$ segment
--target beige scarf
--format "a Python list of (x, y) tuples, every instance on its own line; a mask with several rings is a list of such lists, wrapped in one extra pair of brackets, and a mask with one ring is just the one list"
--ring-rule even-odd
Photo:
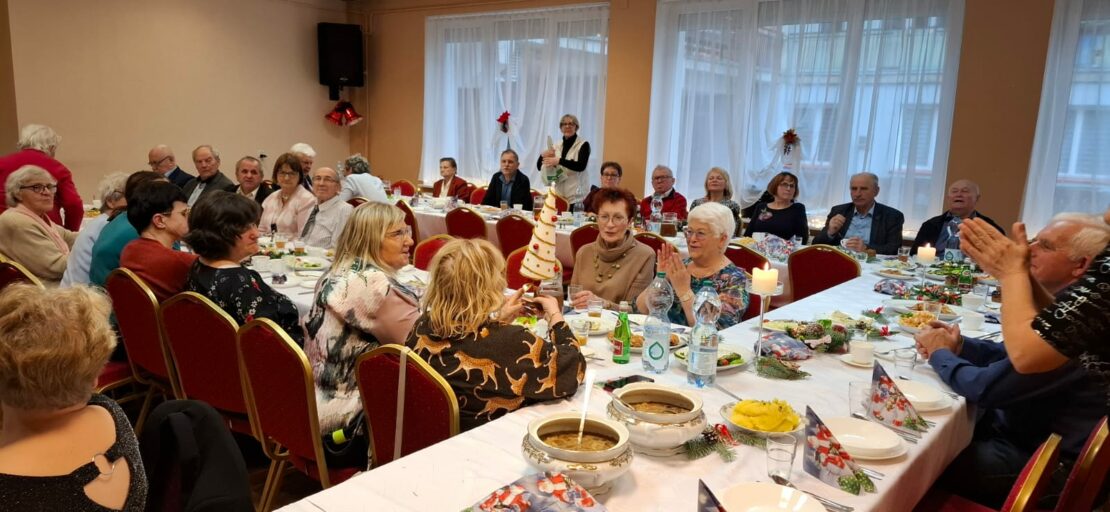
[(53, 223), (50, 219), (45, 216), (38, 215), (22, 204), (20, 204), (12, 210), (32, 218), (46, 232), (48, 237), (54, 242), (57, 247), (64, 255), (68, 255), (70, 251), (70, 247), (57, 231), (57, 225)]

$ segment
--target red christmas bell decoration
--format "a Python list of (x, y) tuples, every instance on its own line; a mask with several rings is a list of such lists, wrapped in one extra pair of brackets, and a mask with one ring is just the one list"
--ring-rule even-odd
[(325, 115), (326, 119), (339, 126), (348, 126), (356, 124), (363, 120), (363, 116), (357, 113), (352, 104), (348, 101), (343, 100), (337, 103), (331, 112)]

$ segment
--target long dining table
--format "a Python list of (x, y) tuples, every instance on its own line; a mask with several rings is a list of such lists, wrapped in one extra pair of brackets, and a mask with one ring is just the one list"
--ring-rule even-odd
[[(582, 389), (574, 397), (524, 407), (491, 422), (354, 477), (345, 482), (291, 504), (282, 510), (305, 512), (387, 510), (435, 511), (464, 509), (500, 487), (537, 470), (521, 455), (521, 444), (529, 421), (555, 413), (582, 409)], [(876, 484), (877, 492), (855, 496), (828, 485), (802, 471), (803, 448), (799, 446), (791, 479), (797, 487), (862, 511), (910, 511), (955, 456), (971, 441), (975, 413), (962, 398), (956, 398), (948, 409), (922, 414), (936, 424), (901, 456), (883, 461), (868, 461), (861, 464), (885, 474)], [(696, 506), (699, 479), (718, 492), (742, 482), (767, 481), (765, 454), (758, 448), (742, 445), (735, 448), (737, 459), (730, 463), (713, 454), (694, 461), (681, 456), (656, 457), (636, 454), (629, 472), (617, 479), (609, 492), (597, 498), (610, 511), (667, 511), (690, 510)], [(803, 414), (808, 405), (822, 418), (849, 417), (848, 383), (871, 380), (873, 369), (848, 366), (838, 355), (818, 353), (800, 365), (810, 376), (800, 381), (776, 380), (757, 376), (750, 365), (737, 371), (717, 373), (717, 384), (743, 398), (785, 400)], [(853, 315), (878, 306), (891, 297), (875, 292), (878, 265), (866, 264), (862, 276), (768, 313), (767, 319), (813, 320), (837, 310)], [(652, 376), (657, 383), (688, 389), (685, 367), (672, 356), (669, 370), (659, 375), (647, 373), (636, 355), (630, 364), (614, 364), (608, 355), (609, 345), (604, 336), (592, 336), (586, 344), (603, 357), (586, 360), (600, 381), (632, 374)], [(722, 347), (736, 345), (751, 348), (757, 337), (757, 317), (720, 332)], [(722, 423), (720, 407), (735, 400), (713, 386), (697, 390), (704, 402), (704, 410), (710, 423)], [(948, 390), (924, 361), (915, 368), (911, 378)], [(910, 337), (900, 333), (876, 345), (876, 352), (914, 345)], [(590, 414), (604, 417), (609, 398), (604, 392), (595, 392), (588, 408)], [(876, 359), (890, 371), (895, 371), (893, 361)], [(984, 331), (997, 331), (999, 326), (987, 324)]]

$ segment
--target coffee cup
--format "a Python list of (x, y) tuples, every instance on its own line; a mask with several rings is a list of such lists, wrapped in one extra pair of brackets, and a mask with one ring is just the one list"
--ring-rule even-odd
[(984, 296), (978, 294), (970, 293), (968, 294), (962, 294), (961, 299), (962, 307), (972, 311), (977, 311), (980, 307), (984, 305), (986, 300)]
[(251, 262), (251, 266), (255, 271), (260, 273), (264, 272), (268, 272), (270, 269), (270, 260), (269, 256), (266, 256), (252, 256), (250, 260)]
[(872, 364), (874, 357), (874, 344), (870, 342), (858, 341), (854, 341), (850, 343), (850, 354), (853, 361), (860, 364)]
[(975, 312), (968, 312), (962, 315), (962, 329), (969, 331), (977, 331), (981, 329), (985, 320), (985, 315)]

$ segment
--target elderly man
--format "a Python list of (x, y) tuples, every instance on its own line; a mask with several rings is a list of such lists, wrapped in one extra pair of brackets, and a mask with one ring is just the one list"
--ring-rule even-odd
[(523, 173), (519, 172), (519, 155), (513, 150), (509, 149), (502, 152), (500, 156), (500, 172), (492, 176), (482, 203), (489, 206), (499, 206), (501, 201), (506, 201), (509, 205), (522, 204), (524, 210), (533, 210), (533, 199), (531, 192), (529, 178)]
[(300, 161), (305, 172), (311, 172), (314, 164), (314, 160), (317, 154), (313, 147), (306, 143), (299, 142), (292, 145), (289, 151), (290, 153), (294, 153)]
[(896, 209), (877, 202), (876, 198), (880, 190), (878, 176), (869, 172), (863, 172), (851, 176), (850, 183), (851, 202), (835, 206), (831, 209), (824, 227), (813, 239), (814, 244), (838, 245), (845, 239), (844, 247), (855, 251), (873, 250), (878, 254), (895, 255), (902, 242), (903, 213)]
[(663, 205), (661, 213), (676, 213), (679, 219), (685, 219), (687, 215), (687, 199), (673, 188), (675, 181), (672, 169), (663, 165), (657, 165), (652, 173), (651, 182), (653, 189), (653, 194), (644, 198), (641, 202), (641, 215), (645, 220), (649, 218), (652, 212), (651, 205), (653, 198), (658, 197), (662, 198)]
[(263, 174), (261, 163), (258, 159), (251, 156), (244, 156), (236, 162), (235, 169), (235, 174), (239, 185), (230, 185), (225, 188), (227, 191), (243, 195), (252, 199), (261, 204), (272, 191), (271, 187), (263, 182)]
[(140, 237), (127, 243), (120, 254), (119, 265), (132, 271), (148, 285), (159, 302), (163, 301), (184, 290), (185, 281), (190, 268), (197, 258), (195, 254), (174, 250), (174, 245), (189, 231), (188, 220), (189, 208), (186, 203), (186, 197), (182, 190), (170, 183), (162, 181), (155, 181), (141, 184), (133, 195), (134, 202), (127, 205), (127, 220), (138, 232)]
[(151, 149), (148, 153), (148, 163), (152, 171), (162, 174), (167, 180), (181, 188), (185, 187), (194, 177), (178, 167), (173, 150), (164, 144), (160, 144)]
[(219, 170), (220, 162), (219, 152), (210, 145), (201, 145), (193, 150), (192, 157), (198, 176), (185, 185), (182, 189), (188, 199), (187, 203), (190, 208), (203, 196), (214, 191), (225, 189), (234, 184)]
[(344, 202), (356, 197), (364, 198), (371, 202), (378, 202), (386, 204), (392, 204), (385, 192), (382, 180), (372, 174), (368, 160), (360, 154), (354, 154), (347, 159), (344, 166), (344, 171), (346, 175), (340, 196)]
[(337, 243), (349, 216), (354, 209), (351, 205), (343, 201), (339, 194), (342, 187), (342, 180), (338, 172), (331, 168), (321, 167), (312, 172), (312, 180), (314, 185), (313, 191), (318, 203), (313, 209), (300, 236), (308, 246), (328, 248), (336, 247)]
[[(47, 214), (53, 222), (62, 226), (71, 231), (79, 231), (84, 215), (83, 202), (74, 184), (71, 172), (60, 162), (54, 158), (60, 138), (52, 129), (43, 125), (31, 124), (23, 127), (17, 145), (18, 151), (0, 158), (0, 197), (4, 197), (4, 183), (9, 175), (25, 165), (32, 165), (46, 170), (56, 181), (57, 189), (53, 199), (55, 207)], [(63, 223), (62, 210), (65, 218)]]
[(977, 184), (969, 180), (962, 179), (954, 182), (947, 188), (946, 197), (947, 211), (940, 215), (929, 219), (922, 224), (914, 241), (912, 251), (916, 253), (917, 248), (927, 243), (938, 249), (938, 254), (942, 254), (954, 235), (958, 235), (959, 225), (962, 221), (971, 218), (980, 218), (995, 228), (1000, 232), (1005, 233), (1004, 229), (992, 220), (976, 210), (976, 206), (981, 194)]

